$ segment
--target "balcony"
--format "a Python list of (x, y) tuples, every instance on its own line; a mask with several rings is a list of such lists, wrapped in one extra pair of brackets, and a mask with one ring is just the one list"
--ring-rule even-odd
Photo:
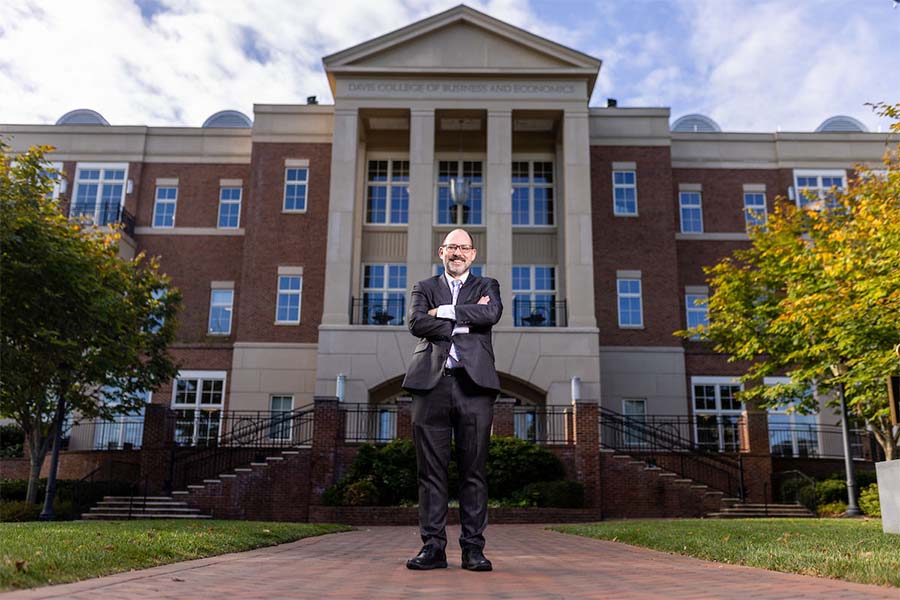
[(350, 320), (351, 324), (390, 326), (401, 326), (405, 324), (405, 298), (376, 298), (365, 298), (352, 298)]
[(513, 318), (515, 327), (565, 327), (567, 323), (567, 308), (565, 300), (532, 300), (520, 297), (515, 299), (513, 303)]
[(73, 218), (83, 219), (86, 224), (100, 227), (108, 225), (121, 223), (123, 226), (123, 232), (130, 237), (134, 239), (135, 227), (135, 219), (133, 215), (124, 209), (124, 206), (102, 205), (98, 208), (90, 205), (80, 205), (76, 203), (73, 206), (70, 215)]

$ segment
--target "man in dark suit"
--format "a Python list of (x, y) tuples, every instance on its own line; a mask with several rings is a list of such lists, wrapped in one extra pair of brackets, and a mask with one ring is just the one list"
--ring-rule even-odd
[(424, 545), (418, 555), (407, 562), (407, 568), (420, 570), (446, 567), (446, 530), (448, 491), (448, 467), (451, 450), (451, 439), (455, 438), (460, 482), (459, 493), (462, 558), (462, 568), (475, 571), (490, 571), (493, 565), (483, 554), (485, 542), (483, 534), (487, 524), (487, 485), (485, 469), (495, 400), (500, 388), (494, 362), (491, 332), (502, 313), (499, 284), (495, 279), (475, 276), (468, 271), (477, 254), (471, 237), (465, 230), (457, 229), (448, 234), (438, 252), (444, 267), (444, 274), (420, 281), (413, 287), (408, 314), (408, 328), (419, 339), (401, 387), (412, 394), (412, 420), (417, 459), (420, 534)]

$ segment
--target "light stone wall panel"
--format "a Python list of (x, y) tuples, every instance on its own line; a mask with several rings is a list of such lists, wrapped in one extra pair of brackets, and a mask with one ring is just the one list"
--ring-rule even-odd
[(405, 263), (407, 258), (407, 231), (387, 231), (363, 230), (361, 245), (361, 262), (398, 262)]

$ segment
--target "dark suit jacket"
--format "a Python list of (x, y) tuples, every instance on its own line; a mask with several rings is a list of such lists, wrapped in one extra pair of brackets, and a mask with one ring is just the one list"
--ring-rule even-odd
[[(499, 380), (495, 369), (491, 334), (493, 325), (499, 321), (502, 311), (499, 284), (494, 278), (476, 276), (470, 272), (465, 282), (460, 289), (455, 310), (458, 326), (469, 326), (469, 333), (453, 336), (452, 341), (456, 346), (461, 365), (476, 384), (489, 390), (500, 391)], [(405, 390), (419, 393), (432, 389), (439, 381), (450, 351), (453, 321), (429, 316), (428, 310), (446, 304), (452, 304), (452, 293), (444, 275), (439, 275), (418, 282), (413, 288), (407, 317), (408, 327), (411, 333), (420, 339), (415, 349), (402, 386)], [(490, 296), (490, 302), (485, 305), (476, 304), (481, 296)]]

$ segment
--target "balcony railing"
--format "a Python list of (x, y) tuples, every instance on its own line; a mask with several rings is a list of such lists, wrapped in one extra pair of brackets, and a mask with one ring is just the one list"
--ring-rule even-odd
[(380, 299), (374, 300), (366, 298), (352, 298), (350, 320), (351, 324), (358, 324), (392, 326), (402, 326), (405, 322), (405, 299)]
[[(770, 451), (773, 457), (800, 458), (843, 458), (843, 440), (841, 427), (813, 424), (769, 424)], [(852, 459), (871, 460), (879, 451), (873, 449), (873, 439), (865, 429), (850, 429), (850, 446)]]
[(517, 438), (543, 444), (570, 444), (574, 442), (574, 428), (572, 407), (562, 406), (534, 407), (524, 406), (516, 406), (513, 410), (513, 416), (514, 434)]
[(135, 225), (135, 219), (133, 215), (124, 209), (124, 206), (112, 205), (101, 205), (98, 210), (94, 205), (80, 205), (76, 203), (73, 207), (71, 213), (71, 217), (81, 219), (90, 224), (97, 226), (105, 226), (111, 224), (121, 223), (126, 234), (131, 237), (134, 237)]
[(112, 420), (97, 419), (74, 421), (64, 434), (62, 448), (70, 451), (83, 450), (120, 450), (139, 449), (142, 443), (144, 420), (142, 416), (119, 416)]
[(567, 323), (567, 308), (565, 300), (531, 300), (520, 298), (516, 298), (513, 303), (513, 315), (514, 325), (518, 327), (565, 327)]
[(345, 441), (361, 443), (387, 443), (397, 438), (397, 425), (398, 407), (394, 405), (375, 405), (364, 403), (350, 403), (341, 405), (344, 421), (344, 427)]

